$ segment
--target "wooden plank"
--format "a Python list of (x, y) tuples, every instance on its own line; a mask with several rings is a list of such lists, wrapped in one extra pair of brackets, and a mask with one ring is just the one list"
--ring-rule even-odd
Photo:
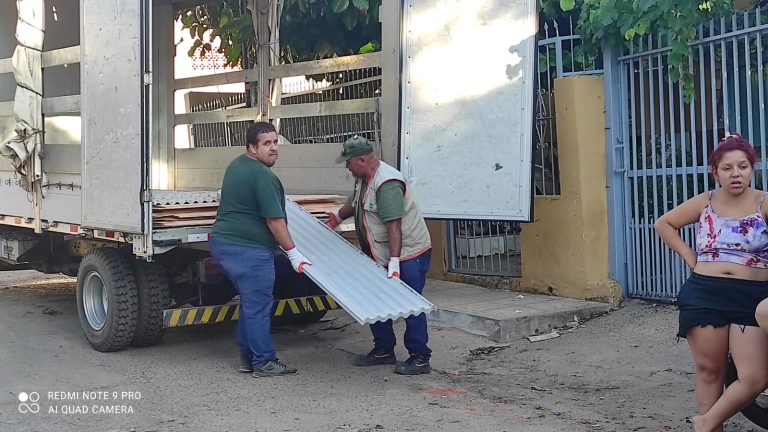
[(203, 208), (218, 208), (218, 203), (199, 203), (195, 204), (176, 204), (172, 205), (160, 204), (153, 204), (153, 212), (157, 212), (159, 210), (170, 210), (181, 209), (194, 208), (198, 209)]
[(81, 110), (81, 95), (70, 95), (68, 96), (52, 97), (43, 99), (42, 109), (44, 114), (49, 115), (71, 113), (79, 113)]
[(5, 59), (0, 59), (0, 74), (11, 73), (13, 72), (13, 67), (12, 58), (3, 58)]
[(73, 64), (80, 63), (81, 50), (79, 45), (75, 46), (48, 51), (42, 53), (42, 66), (43, 68), (68, 64)]
[(234, 71), (223, 73), (192, 77), (175, 80), (174, 87), (176, 90), (197, 88), (216, 85), (233, 84), (231, 83), (255, 82), (257, 79), (257, 71), (254, 69), (247, 69), (249, 70)]
[(379, 52), (364, 54), (297, 63), (270, 66), (267, 70), (266, 74), (268, 79), (327, 73), (357, 69), (379, 67), (381, 62), (381, 56)]
[(167, 220), (171, 221), (176, 220), (201, 219), (211, 218), (215, 218), (217, 213), (216, 211), (210, 211), (206, 212), (199, 212), (179, 213), (164, 215), (166, 214), (161, 214), (153, 213), (153, 220)]
[(341, 101), (334, 101), (313, 103), (275, 106), (270, 109), (270, 116), (273, 118), (294, 118), (314, 116), (334, 115), (364, 113), (369, 113), (376, 112), (377, 108), (377, 98), (368, 98), (366, 99), (361, 99)]
[(174, 125), (199, 124), (237, 121), (252, 120), (258, 118), (259, 113), (257, 108), (240, 108), (236, 109), (231, 109), (215, 111), (199, 112), (174, 115)]
[(168, 228), (173, 227), (199, 226), (213, 225), (216, 219), (201, 219), (203, 220), (189, 221), (161, 221), (156, 224), (153, 224), (153, 228), (160, 228), (164, 227)]
[(324, 203), (334, 203), (340, 201), (344, 202), (346, 199), (346, 197), (341, 195), (289, 195), (286, 197), (303, 206), (307, 204)]

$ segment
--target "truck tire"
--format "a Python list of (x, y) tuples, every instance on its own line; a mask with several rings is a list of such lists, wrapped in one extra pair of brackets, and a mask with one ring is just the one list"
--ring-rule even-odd
[[(751, 404), (744, 408), (741, 412), (746, 418), (756, 425), (764, 429), (768, 429), (768, 396), (765, 392), (760, 395)], [(728, 368), (726, 378), (726, 387), (729, 386), (738, 379), (737, 371), (734, 362), (729, 356)]]
[(107, 352), (122, 350), (132, 341), (136, 328), (138, 313), (138, 291), (129, 255), (115, 248), (102, 248), (88, 252), (81, 261), (78, 272), (77, 289), (77, 307), (81, 325), (88, 341), (96, 351)]
[(133, 266), (138, 292), (138, 315), (135, 333), (130, 345), (136, 347), (143, 347), (157, 344), (166, 332), (163, 323), (163, 310), (170, 305), (170, 291), (168, 275), (163, 267), (156, 263), (151, 263), (144, 261), (136, 260)]

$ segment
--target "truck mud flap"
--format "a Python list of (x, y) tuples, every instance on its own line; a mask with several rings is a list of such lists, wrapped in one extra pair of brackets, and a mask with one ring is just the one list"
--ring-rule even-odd
[[(239, 304), (233, 303), (224, 305), (169, 309), (163, 311), (163, 320), (165, 328), (218, 323), (237, 320), (239, 316)], [(337, 303), (328, 295), (312, 296), (275, 300), (274, 316), (297, 315), (306, 313), (338, 309)]]

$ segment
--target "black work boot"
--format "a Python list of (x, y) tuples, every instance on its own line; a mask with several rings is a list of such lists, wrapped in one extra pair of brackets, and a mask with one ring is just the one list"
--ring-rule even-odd
[(244, 373), (252, 373), (253, 371), (253, 367), (252, 363), (251, 356), (247, 355), (242, 355), (241, 353), (240, 361), (240, 365), (238, 369), (239, 372)]
[(395, 368), (395, 373), (404, 375), (408, 375), (429, 374), (431, 371), (431, 367), (428, 359), (425, 359), (418, 356), (410, 356), (406, 361), (402, 362), (398, 362)]
[(354, 359), (353, 364), (357, 366), (391, 365), (396, 364), (396, 357), (394, 353), (395, 352), (378, 350), (375, 348), (365, 355), (359, 355)]
[(260, 368), (257, 368), (253, 370), (252, 376), (257, 378), (262, 377), (283, 376), (288, 375), (292, 375), (297, 373), (297, 369), (293, 368), (289, 368), (284, 364), (277, 359), (275, 359), (270, 361), (266, 364)]

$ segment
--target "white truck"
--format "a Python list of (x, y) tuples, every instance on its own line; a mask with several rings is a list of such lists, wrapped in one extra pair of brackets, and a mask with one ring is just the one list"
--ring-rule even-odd
[[(77, 305), (83, 330), (93, 348), (104, 352), (157, 343), (167, 327), (217, 322), (237, 318), (237, 306), (228, 302), (236, 295), (210, 257), (206, 244), (215, 212), (216, 196), (225, 167), (243, 148), (176, 148), (173, 130), (195, 124), (369, 112), (382, 115), (382, 158), (398, 165), (419, 193), (425, 215), (430, 218), (480, 218), (524, 221), (530, 219), (532, 110), (535, 52), (536, 2), (459, 0), (449, 7), (436, 0), (408, 0), (381, 5), (384, 52), (290, 65), (277, 65), (274, 58), (252, 69), (181, 79), (174, 78), (173, 11), (196, 3), (186, 0), (20, 0), (0, 4), (0, 171), (0, 269), (22, 264), (44, 272), (77, 276)], [(255, 82), (371, 66), (382, 67), (382, 95), (370, 99), (282, 105)], [(275, 168), (290, 194), (337, 194), (349, 191), (353, 181), (343, 167), (331, 163), (341, 147), (337, 144), (286, 144)], [(338, 305), (307, 279), (294, 273), (279, 257), (275, 315), (292, 313), (305, 320), (314, 320)], [(258, 105), (191, 114), (174, 105), (174, 91), (242, 81), (256, 90)], [(248, 5), (267, 6), (253, 21), (262, 32), (275, 17), (275, 2), (248, 0)], [(163, 219), (170, 209), (191, 207), (201, 211)]]

